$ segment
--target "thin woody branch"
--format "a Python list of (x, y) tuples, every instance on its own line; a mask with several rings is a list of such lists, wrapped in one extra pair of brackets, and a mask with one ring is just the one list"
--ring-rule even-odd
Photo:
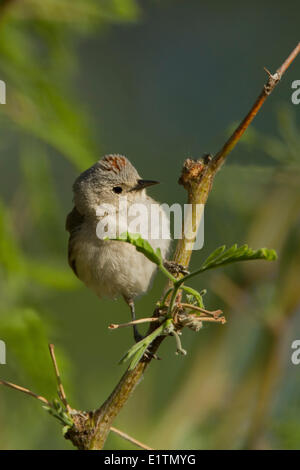
[[(184, 186), (188, 193), (188, 201), (192, 206), (193, 230), (196, 234), (201, 218), (197, 218), (197, 212), (195, 208), (197, 204), (205, 204), (209, 195), (215, 175), (250, 124), (267, 98), (279, 82), (282, 76), (293, 61), (300, 52), (300, 42), (280, 67), (274, 75), (270, 75), (259, 96), (244, 119), (224, 145), (220, 151), (212, 158), (208, 156), (198, 161), (188, 159), (184, 164), (182, 174), (178, 182)], [(113, 421), (126, 403), (136, 386), (140, 381), (145, 370), (151, 359), (151, 354), (146, 357), (131, 371), (127, 370), (116, 387), (108, 398), (101, 407), (92, 414), (91, 418), (93, 425), (93, 430), (88, 449), (102, 449)], [(190, 240), (186, 239), (183, 233), (183, 238), (178, 241), (174, 256), (174, 262), (182, 265), (188, 268), (192, 252)], [(157, 350), (164, 338), (160, 336), (150, 345), (150, 351), (153, 355)]]
[(210, 311), (203, 308), (199, 307), (195, 305), (184, 303), (180, 303), (180, 305), (181, 307), (189, 309), (198, 311), (205, 314), (210, 315), (215, 318), (217, 318), (223, 313), (222, 310), (220, 310)]
[(44, 397), (36, 394), (28, 389), (15, 384), (7, 381), (1, 380), (0, 381), (0, 385), (4, 385), (5, 386), (21, 392), (31, 396), (31, 397), (35, 398), (45, 404), (50, 407), (52, 407), (52, 404)]
[[(196, 319), (199, 320), (206, 322), (212, 322), (216, 323), (218, 322), (224, 324), (226, 323), (226, 320), (224, 316), (220, 316), (215, 318), (216, 317), (204, 316), (199, 316), (197, 315)], [(190, 315), (193, 316), (193, 315), (194, 314)]]
[(268, 80), (254, 104), (249, 112), (222, 148), (215, 156), (211, 163), (212, 170), (219, 169), (224, 162), (227, 156), (233, 149), (256, 115), (267, 98), (275, 88), (279, 82), (289, 66), (299, 53), (300, 51), (300, 41), (295, 48), (281, 66), (277, 70), (273, 75), (265, 68), (268, 75)]
[(130, 326), (138, 324), (147, 323), (158, 322), (160, 318), (156, 317), (150, 317), (148, 318), (144, 318), (140, 319), (125, 323), (119, 324), (110, 324), (108, 328), (111, 330)]
[(124, 439), (141, 448), (145, 450), (153, 450), (152, 448), (133, 438), (126, 433), (125, 433), (114, 427), (111, 427), (110, 430)]

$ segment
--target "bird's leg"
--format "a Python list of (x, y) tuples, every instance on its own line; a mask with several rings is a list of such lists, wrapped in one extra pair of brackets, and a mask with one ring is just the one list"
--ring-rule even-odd
[[(135, 321), (136, 319), (135, 312), (135, 308), (134, 301), (125, 297), (124, 298), (130, 309), (131, 313), (132, 321)], [(146, 337), (144, 336), (139, 333), (136, 325), (133, 325), (134, 337), (134, 339), (136, 343), (140, 341)], [(160, 360), (160, 359), (157, 355), (152, 353), (147, 350), (146, 350), (144, 354), (145, 357), (147, 358), (151, 357), (154, 359)]]
[(164, 263), (163, 262), (165, 268), (172, 274), (176, 275), (181, 274), (185, 275), (189, 274), (189, 272), (184, 266), (173, 261), (171, 261), (165, 260)]
[[(136, 319), (135, 312), (135, 308), (134, 301), (131, 299), (125, 299), (130, 309), (131, 313), (132, 321), (135, 321)], [(139, 333), (136, 325), (133, 325), (134, 337), (135, 342), (137, 342), (141, 341), (144, 337)]]

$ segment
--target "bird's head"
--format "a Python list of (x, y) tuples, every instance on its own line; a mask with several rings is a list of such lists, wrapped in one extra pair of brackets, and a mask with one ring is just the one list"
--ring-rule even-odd
[(145, 180), (141, 178), (136, 170), (126, 157), (119, 155), (107, 155), (81, 174), (76, 180), (73, 186), (75, 204), (80, 213), (85, 214), (94, 213), (96, 208), (102, 204), (111, 204), (117, 207), (121, 197), (126, 197), (130, 204), (140, 199), (145, 193), (145, 188), (158, 183), (152, 180)]

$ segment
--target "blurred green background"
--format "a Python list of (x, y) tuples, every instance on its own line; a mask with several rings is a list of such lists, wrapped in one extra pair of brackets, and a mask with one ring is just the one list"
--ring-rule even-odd
[[(67, 234), (64, 230), (65, 216), (72, 207), (71, 187), (76, 175), (106, 153), (125, 153), (143, 177), (163, 182), (150, 193), (165, 203), (185, 202), (185, 192), (177, 183), (183, 160), (217, 150), (254, 101), (265, 80), (264, 66), (274, 71), (298, 43), (300, 5), (293, 0), (259, 2), (176, 0), (1, 0), (0, 5), (0, 79), (7, 83), (7, 104), (0, 106), (0, 338), (7, 344), (7, 365), (0, 365), (0, 378), (18, 383), (48, 397), (54, 397), (57, 390), (46, 343), (54, 342), (67, 393), (74, 408), (90, 410), (103, 403), (125, 369), (116, 363), (132, 343), (132, 332), (126, 329), (109, 332), (106, 326), (130, 318), (125, 302), (100, 301), (76, 279), (66, 262)], [(189, 356), (176, 357), (173, 339), (165, 340), (160, 351), (163, 361), (153, 363), (114, 425), (157, 449), (181, 449), (300, 448), (300, 368), (291, 363), (291, 341), (300, 338), (300, 171), (299, 106), (291, 104), (291, 82), (300, 78), (300, 61), (298, 57), (222, 170), (217, 176), (205, 213), (205, 248), (193, 255), (193, 267), (220, 244), (247, 243), (253, 248), (268, 247), (277, 249), (280, 258), (276, 263), (251, 262), (204, 274), (194, 285), (209, 290), (205, 298), (207, 309), (223, 308), (228, 324), (207, 326), (198, 335), (185, 329), (182, 340)], [(0, 387), (0, 449), (72, 449), (71, 444), (63, 439), (60, 427), (31, 397)], [(137, 316), (149, 316), (165, 282), (159, 275), (150, 293), (137, 303)], [(107, 449), (134, 448), (112, 433), (106, 444)]]

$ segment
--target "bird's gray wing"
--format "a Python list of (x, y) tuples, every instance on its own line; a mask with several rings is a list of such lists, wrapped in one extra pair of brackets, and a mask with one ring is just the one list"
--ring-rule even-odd
[(67, 217), (66, 222), (66, 229), (70, 234), (68, 246), (68, 261), (70, 266), (78, 278), (78, 275), (76, 267), (75, 244), (75, 238), (82, 225), (84, 220), (84, 216), (80, 214), (78, 210), (74, 207)]

